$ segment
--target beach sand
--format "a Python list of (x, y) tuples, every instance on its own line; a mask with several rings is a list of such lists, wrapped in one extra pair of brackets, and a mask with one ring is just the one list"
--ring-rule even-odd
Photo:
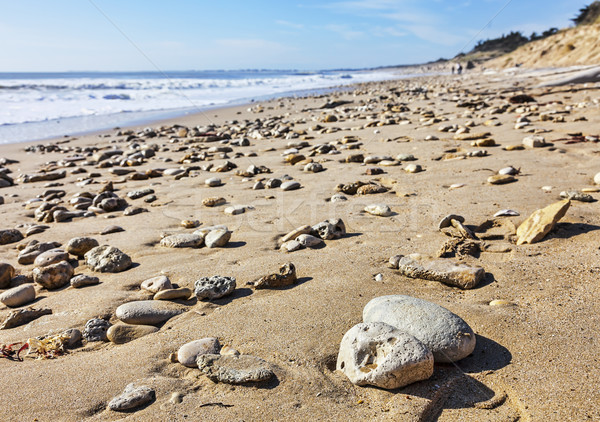
[[(249, 165), (267, 166), (273, 174), (260, 174), (246, 181), (232, 171), (220, 173), (198, 170), (178, 180), (169, 175), (135, 182), (92, 165), (68, 167), (66, 178), (56, 180), (66, 192), (64, 207), (76, 192), (97, 192), (111, 179), (120, 198), (135, 189), (151, 187), (158, 199), (151, 204), (127, 198), (129, 204), (144, 207), (149, 211), (127, 217), (120, 211), (48, 225), (50, 229), (20, 241), (60, 242), (64, 246), (72, 237), (89, 236), (129, 254), (135, 265), (121, 273), (93, 273), (80, 258), (74, 272), (99, 276), (100, 284), (83, 288), (42, 289), (38, 284), (35, 307), (49, 307), (53, 313), (16, 328), (0, 330), (0, 345), (83, 326), (90, 318), (103, 317), (116, 324), (115, 308), (124, 303), (153, 297), (138, 287), (143, 280), (165, 273), (178, 286), (192, 288), (197, 279), (214, 275), (234, 276), (238, 286), (233, 295), (211, 301), (185, 301), (186, 312), (167, 321), (157, 332), (124, 344), (90, 342), (54, 359), (25, 358), (23, 362), (0, 359), (0, 372), (3, 382), (0, 415), (5, 420), (71, 421), (92, 420), (334, 420), (479, 421), (600, 420), (600, 366), (598, 359), (600, 289), (598, 285), (600, 229), (599, 204), (573, 201), (566, 215), (542, 242), (517, 246), (508, 236), (486, 242), (509, 252), (483, 252), (462, 261), (485, 268), (486, 279), (472, 290), (463, 290), (433, 281), (406, 278), (386, 265), (391, 255), (418, 253), (434, 256), (448, 237), (438, 230), (439, 219), (450, 213), (462, 215), (468, 227), (476, 227), (504, 208), (518, 211), (521, 216), (500, 218), (503, 230), (518, 225), (536, 210), (558, 201), (561, 191), (592, 187), (600, 149), (595, 142), (566, 143), (573, 132), (597, 136), (600, 125), (598, 86), (535, 88), (539, 80), (507, 74), (462, 74), (368, 84), (318, 97), (278, 99), (239, 107), (220, 109), (146, 126), (236, 126), (230, 121), (274, 120), (294, 131), (307, 131), (296, 139), (248, 137), (252, 145), (234, 148), (228, 159), (244, 171)], [(335, 367), (340, 341), (347, 330), (362, 320), (362, 308), (374, 297), (394, 294), (410, 295), (440, 304), (463, 318), (477, 334), (477, 346), (470, 356), (453, 364), (436, 364), (432, 378), (395, 390), (355, 386)], [(0, 156), (20, 161), (8, 166), (17, 184), (0, 190), (2, 230), (36, 222), (25, 202), (45, 191), (44, 182), (21, 183), (16, 176), (38, 172), (44, 163), (61, 160), (75, 152), (24, 152), (29, 145), (56, 144), (63, 148), (92, 146), (128, 150), (130, 144), (114, 130), (80, 137), (0, 146)], [(233, 386), (208, 380), (199, 370), (171, 362), (170, 355), (186, 342), (211, 336), (243, 353), (259, 357), (271, 364), (276, 377), (265, 383)], [(224, 223), (234, 233), (225, 248), (164, 248), (159, 245), (162, 233), (192, 233), (179, 225), (183, 219), (199, 220), (203, 227)], [(342, 218), (348, 235), (327, 242), (325, 247), (286, 253), (278, 249), (279, 237), (304, 224), (312, 225), (329, 218)], [(341, 154), (320, 154), (310, 157), (327, 169), (319, 173), (305, 173), (300, 165), (285, 164), (282, 154), (289, 142), (308, 141), (311, 146), (338, 141), (349, 134), (360, 138), (360, 149), (346, 150), (335, 144)], [(138, 171), (179, 167), (178, 161), (194, 147), (223, 146), (216, 142), (185, 143), (187, 138), (164, 137), (135, 139), (141, 145), (158, 144), (156, 156), (133, 168)], [(405, 164), (382, 167), (384, 175), (365, 175), (366, 168), (379, 166), (339, 162), (357, 152), (367, 156), (413, 154), (425, 171), (413, 174), (402, 171)], [(124, 413), (107, 410), (107, 403), (132, 382), (154, 388), (157, 400), (136, 411)], [(299, 283), (282, 289), (255, 290), (245, 284), (274, 271), (289, 261), (296, 266)], [(328, 202), (338, 183), (377, 180), (391, 188), (387, 193), (349, 197), (345, 202)], [(440, 126), (475, 122), (470, 132), (490, 132), (498, 147), (471, 147), (471, 141), (454, 141), (454, 133), (437, 131)], [(504, 113), (490, 114), (490, 107), (506, 105), (511, 95), (530, 94), (538, 101), (527, 128), (515, 129), (515, 121), (529, 105), (513, 105)], [(300, 190), (250, 189), (257, 179), (287, 175), (303, 185)], [(551, 146), (508, 151), (504, 147), (520, 144), (530, 128), (547, 129), (542, 135)], [(2, 259), (22, 274), (31, 273), (33, 265), (18, 265), (16, 243), (0, 246)], [(490, 185), (486, 179), (508, 165), (521, 169), (514, 184)], [(380, 218), (363, 212), (365, 205), (386, 203), (395, 214)], [(488, 156), (436, 160), (452, 149), (456, 155), (485, 148)], [(101, 175), (82, 188), (75, 183), (87, 173), (71, 174), (78, 167)], [(561, 111), (565, 122), (540, 121), (539, 112)], [(225, 197), (227, 205), (210, 208), (201, 205), (204, 197)], [(253, 206), (241, 215), (227, 215), (222, 211), (229, 205)], [(215, 153), (212, 157), (183, 167), (225, 162)], [(101, 229), (114, 224), (126, 231), (100, 236)], [(225, 183), (219, 187), (206, 187), (204, 179), (217, 176)], [(349, 102), (334, 109), (320, 109), (329, 99)], [(457, 107), (459, 101), (485, 102), (487, 106)], [(367, 122), (388, 120), (388, 125), (365, 127)], [(429, 110), (441, 121), (426, 125)], [(336, 115), (339, 121), (322, 123), (325, 115)], [(0, 304), (0, 320), (11, 310)], [(492, 300), (508, 301), (504, 306), (489, 306)], [(318, 124), (332, 133), (309, 130)], [(408, 111), (395, 111), (390, 107), (404, 104)], [(495, 117), (499, 126), (482, 125)], [(235, 157), (253, 151), (257, 155)], [(428, 134), (440, 139), (426, 141)]]

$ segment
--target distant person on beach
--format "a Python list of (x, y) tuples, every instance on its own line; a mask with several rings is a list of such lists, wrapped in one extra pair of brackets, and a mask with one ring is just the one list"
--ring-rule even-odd
[(457, 63), (456, 66), (456, 73), (460, 75), (462, 72), (462, 65), (459, 63)]

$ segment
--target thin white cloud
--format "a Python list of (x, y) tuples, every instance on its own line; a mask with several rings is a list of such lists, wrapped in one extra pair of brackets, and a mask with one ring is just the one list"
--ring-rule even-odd
[(331, 24), (325, 26), (325, 30), (326, 29), (335, 33), (336, 33), (346, 40), (356, 40), (364, 37), (365, 33), (364, 32), (351, 29), (350, 27), (346, 25)]
[(284, 20), (277, 20), (274, 22), (278, 25), (294, 29), (303, 29), (304, 27), (304, 25), (302, 24), (291, 22)]

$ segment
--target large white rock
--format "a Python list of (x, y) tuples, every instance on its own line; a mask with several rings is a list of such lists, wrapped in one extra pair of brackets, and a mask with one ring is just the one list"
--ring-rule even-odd
[(189, 342), (180, 347), (177, 354), (178, 362), (187, 367), (197, 367), (197, 363), (196, 361), (199, 355), (204, 354), (219, 354), (220, 348), (221, 350), (220, 344), (217, 338), (206, 338)]
[(365, 307), (363, 311), (363, 322), (383, 322), (393, 326), (402, 331), (412, 335), (422, 342), (433, 353), (435, 362), (453, 362), (464, 358), (473, 352), (476, 344), (476, 338), (474, 332), (464, 320), (444, 307), (422, 299), (401, 295), (391, 295), (373, 298)]
[(415, 382), (427, 379), (433, 374), (434, 366), (433, 356), (426, 346), (413, 336), (385, 323), (380, 322), (358, 323), (346, 333), (341, 341), (337, 364), (337, 369), (343, 372), (355, 385), (373, 385), (381, 388), (390, 389), (399, 388)]

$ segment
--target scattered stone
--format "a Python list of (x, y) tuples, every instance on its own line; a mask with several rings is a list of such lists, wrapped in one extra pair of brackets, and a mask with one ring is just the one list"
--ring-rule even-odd
[(6, 288), (10, 285), (11, 281), (15, 274), (15, 270), (13, 266), (7, 263), (0, 263), (0, 289), (4, 289)]
[(242, 205), (236, 205), (234, 206), (230, 206), (224, 209), (224, 213), (230, 215), (237, 215), (245, 213), (247, 207)]
[(221, 298), (232, 293), (236, 287), (236, 279), (233, 277), (229, 277), (216, 275), (209, 277), (202, 277), (194, 283), (194, 293), (199, 300), (207, 299), (210, 300)]
[(288, 252), (293, 252), (301, 249), (302, 245), (296, 240), (292, 240), (285, 242), (281, 245), (280, 249), (285, 251)]
[(418, 381), (427, 379), (433, 375), (434, 365), (434, 359), (431, 351), (415, 337), (383, 322), (358, 323), (348, 331), (342, 339), (338, 356), (336, 368), (341, 371), (356, 385), (372, 385), (386, 389), (400, 388)]
[(174, 248), (197, 248), (202, 246), (204, 242), (204, 236), (200, 234), (194, 233), (183, 233), (181, 234), (176, 234), (164, 237), (159, 244), (163, 247)]
[(71, 254), (79, 257), (83, 257), (88, 251), (95, 247), (99, 246), (98, 241), (92, 238), (88, 237), (77, 237), (69, 240), (66, 246), (66, 251)]
[(388, 205), (381, 204), (372, 204), (374, 205), (369, 205), (364, 208), (364, 211), (372, 215), (386, 217), (392, 215), (392, 212)]
[(182, 220), (180, 223), (181, 226), (188, 229), (197, 228), (199, 225), (200, 227), (200, 222), (197, 220)]
[(94, 271), (99, 272), (109, 272), (113, 273), (120, 272), (127, 270), (132, 264), (131, 258), (117, 248), (106, 245), (98, 246), (90, 250), (84, 255), (88, 266)]
[(209, 248), (222, 247), (226, 246), (230, 239), (232, 234), (231, 231), (220, 229), (210, 231), (204, 238), (205, 245)]
[(131, 216), (139, 214), (144, 212), (148, 212), (147, 208), (133, 206), (129, 206), (123, 211), (123, 215), (126, 216)]
[(209, 187), (217, 187), (222, 185), (222, 183), (221, 179), (216, 177), (212, 177), (205, 180), (205, 185)]
[(94, 285), (98, 285), (100, 281), (98, 277), (86, 275), (84, 274), (79, 274), (79, 275), (72, 277), (70, 281), (71, 286), (75, 288), (79, 288)]
[(498, 174), (503, 175), (516, 175), (520, 173), (520, 170), (515, 168), (511, 166), (500, 169), (498, 172)]
[(185, 344), (178, 349), (177, 356), (178, 362), (187, 367), (196, 368), (198, 356), (204, 354), (219, 354), (221, 347), (217, 338), (203, 338), (205, 339), (196, 340)]
[(132, 191), (127, 193), (127, 197), (131, 199), (136, 199), (152, 194), (156, 193), (153, 189), (149, 188), (144, 189)]
[(451, 286), (455, 286), (464, 289), (470, 289), (476, 287), (479, 282), (484, 278), (485, 272), (483, 268), (479, 267), (474, 267), (446, 260), (438, 260), (432, 259), (420, 254), (411, 254), (400, 259), (398, 268), (402, 274), (408, 277), (428, 280), (440, 282)]
[(290, 232), (281, 238), (281, 242), (283, 243), (296, 239), (299, 235), (303, 234), (307, 234), (311, 233), (312, 228), (308, 225), (304, 225), (304, 226), (299, 227)]
[(509, 183), (514, 182), (518, 179), (511, 175), (499, 174), (497, 175), (493, 175), (489, 177), (488, 176), (487, 182), (494, 185), (506, 184)]
[(220, 355), (225, 356), (239, 356), (240, 354), (240, 352), (232, 347), (228, 345), (224, 345), (221, 349), (220, 351)]
[(515, 216), (519, 216), (520, 214), (516, 211), (508, 209), (504, 209), (495, 213), (493, 216), (494, 217), (511, 216), (509, 217)]
[(252, 284), (255, 289), (259, 289), (276, 288), (288, 286), (296, 283), (297, 281), (296, 269), (293, 263), (286, 263), (279, 268), (279, 273), (275, 273), (264, 276), (260, 278)]
[(433, 354), (434, 362), (454, 362), (464, 358), (473, 352), (476, 344), (476, 336), (467, 323), (458, 316), (445, 308), (436, 304), (422, 299), (401, 295), (392, 295), (374, 298), (366, 305), (363, 311), (363, 322), (383, 322), (415, 337), (425, 345)]
[(138, 408), (147, 404), (155, 400), (155, 391), (151, 388), (147, 386), (143, 386), (135, 387), (133, 383), (128, 385), (127, 385), (122, 394), (114, 398), (109, 402), (108, 407), (110, 410), (117, 411), (126, 411)]
[(532, 148), (538, 148), (546, 146), (545, 138), (539, 135), (531, 135), (533, 136), (528, 136), (524, 138), (522, 142), (525, 147)]
[(45, 308), (37, 309), (32, 307), (11, 311), (0, 325), (0, 329), (9, 329), (17, 327), (28, 323), (45, 315), (53, 314), (50, 308)]
[(83, 333), (83, 337), (87, 342), (91, 342), (108, 341), (107, 336), (107, 332), (111, 325), (108, 321), (98, 318), (94, 318), (87, 321)]
[(21, 232), (15, 229), (3, 229), (5, 230), (0, 230), (0, 245), (3, 245), (17, 242), (22, 240), (23, 236)]
[(241, 384), (251, 382), (259, 382), (266, 381), (272, 378), (274, 374), (268, 363), (260, 358), (248, 355), (232, 356), (233, 355), (200, 354), (197, 359), (197, 367), (210, 379), (215, 382), (221, 382), (229, 384)]
[(171, 302), (167, 302), (150, 300), (143, 300), (130, 302), (120, 305), (116, 310), (115, 314), (118, 319), (127, 324), (142, 325), (158, 325), (163, 323), (171, 318), (184, 312), (184, 308)]
[(521, 245), (527, 243), (531, 244), (541, 241), (552, 229), (555, 225), (566, 213), (570, 205), (570, 200), (567, 199), (550, 205), (542, 209), (537, 210), (520, 225), (517, 230), (517, 245)]
[(344, 222), (340, 219), (329, 219), (312, 226), (311, 234), (319, 237), (324, 240), (337, 239), (345, 236), (346, 232), (346, 228)]
[(34, 286), (31, 284), (24, 284), (19, 286), (9, 289), (0, 294), (0, 302), (9, 307), (19, 307), (31, 302), (35, 300), (36, 294)]
[(36, 257), (34, 261), (34, 265), (39, 268), (44, 267), (64, 261), (68, 260), (69, 254), (61, 249), (52, 249), (42, 253)]
[(226, 202), (225, 198), (219, 197), (210, 197), (202, 200), (202, 204), (207, 207), (213, 207), (225, 204)]
[(106, 333), (107, 339), (113, 343), (118, 344), (123, 344), (142, 337), (160, 331), (157, 327), (150, 325), (139, 325), (119, 324), (110, 326)]
[(600, 185), (600, 172), (598, 173), (594, 176), (594, 182), (596, 185)]
[(57, 289), (69, 283), (70, 280), (73, 275), (74, 271), (73, 267), (66, 261), (63, 261), (42, 267), (33, 268), (33, 276), (34, 282), (39, 284), (43, 287), (50, 290), (53, 289)]
[(281, 184), (280, 187), (283, 191), (288, 191), (300, 189), (301, 185), (299, 182), (295, 181), (286, 181)]
[(60, 179), (66, 177), (66, 170), (58, 170), (56, 171), (36, 174), (24, 175), (22, 177), (22, 183), (31, 183), (41, 181), (50, 181)]
[(159, 275), (161, 276), (154, 277), (143, 281), (140, 285), (141, 289), (148, 291), (152, 293), (156, 293), (162, 290), (172, 289), (173, 287), (168, 277), (164, 275)]
[(182, 287), (183, 288), (161, 290), (154, 295), (153, 300), (179, 300), (177, 299), (187, 300), (192, 295), (192, 291), (188, 288)]
[(308, 234), (301, 234), (294, 240), (304, 247), (311, 248), (317, 247), (323, 244), (324, 243), (322, 239), (318, 237)]
[(500, 299), (496, 299), (489, 302), (489, 306), (513, 306), (516, 305), (512, 302), (505, 300)]
[(102, 235), (110, 234), (114, 233), (121, 232), (125, 231), (122, 227), (114, 225), (112, 225), (103, 229), (100, 233)]
[(590, 195), (582, 192), (576, 191), (564, 191), (560, 193), (560, 198), (571, 200), (583, 202), (593, 202), (596, 200)]

